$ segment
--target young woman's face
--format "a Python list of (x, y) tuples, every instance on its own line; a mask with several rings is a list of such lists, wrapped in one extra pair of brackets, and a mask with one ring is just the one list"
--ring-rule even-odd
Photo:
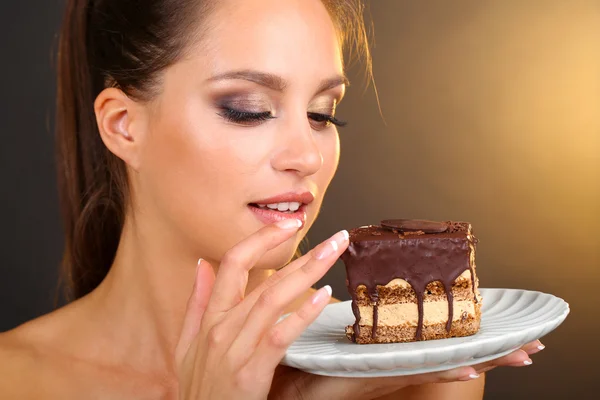
[(300, 218), (305, 225), (297, 235), (262, 259), (258, 268), (278, 268), (292, 257), (300, 241), (317, 216), (324, 195), (337, 167), (339, 156), (339, 140), (337, 128), (331, 121), (345, 88), (340, 44), (331, 18), (320, 0), (258, 0), (254, 1), (223, 1), (208, 22), (209, 29), (199, 46), (191, 51), (190, 55), (165, 71), (160, 95), (148, 106), (152, 113), (136, 182), (136, 196), (161, 230), (169, 232), (193, 254), (217, 263), (228, 249), (266, 224), (286, 218)]

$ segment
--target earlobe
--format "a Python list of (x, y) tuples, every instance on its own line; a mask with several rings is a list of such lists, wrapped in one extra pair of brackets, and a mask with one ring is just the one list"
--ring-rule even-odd
[(100, 135), (104, 143), (110, 151), (134, 169), (138, 169), (139, 150), (141, 138), (136, 136), (132, 131), (133, 125), (133, 118), (135, 114), (135, 102), (120, 90), (116, 88), (108, 88), (101, 92), (96, 99), (94, 105), (96, 117)]

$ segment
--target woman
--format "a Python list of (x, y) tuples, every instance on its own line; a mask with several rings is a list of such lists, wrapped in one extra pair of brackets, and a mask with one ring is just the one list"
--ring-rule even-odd
[[(0, 391), (4, 398), (34, 399), (262, 399), (266, 398), (307, 399), (370, 398), (473, 399), (482, 397), (483, 380), (477, 375), (498, 365), (525, 365), (542, 344), (538, 342), (492, 363), (419, 376), (364, 380), (320, 377), (277, 366), (286, 349), (331, 300), (331, 288), (310, 289), (327, 271), (349, 243), (344, 230), (286, 266), (315, 218), (338, 163), (339, 142), (335, 112), (346, 88), (342, 53), (352, 44), (365, 45), (360, 2), (347, 0), (288, 0), (222, 1), (148, 0), (143, 2), (116, 0), (68, 0), (60, 39), (58, 79), (58, 115), (59, 172), (66, 236), (65, 275), (73, 300), (68, 306), (0, 335)], [(275, 324), (283, 312), (294, 312), (285, 322)]]

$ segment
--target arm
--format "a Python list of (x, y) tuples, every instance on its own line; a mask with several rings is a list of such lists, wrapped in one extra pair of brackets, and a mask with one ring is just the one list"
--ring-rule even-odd
[(482, 400), (484, 392), (485, 375), (481, 374), (480, 378), (472, 381), (464, 382), (437, 383), (411, 386), (385, 396), (378, 398), (378, 400), (452, 400), (456, 399), (467, 400)]

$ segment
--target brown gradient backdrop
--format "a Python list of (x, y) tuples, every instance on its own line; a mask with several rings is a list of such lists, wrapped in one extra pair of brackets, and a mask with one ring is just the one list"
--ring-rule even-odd
[[(309, 237), (313, 245), (341, 227), (355, 227), (393, 217), (466, 220), (472, 222), (480, 243), (476, 254), (481, 286), (530, 289), (552, 293), (569, 301), (572, 311), (566, 322), (543, 340), (548, 348), (535, 357), (533, 367), (495, 371), (489, 375), (486, 399), (566, 399), (573, 395), (583, 399), (596, 398), (600, 355), (597, 336), (599, 330), (600, 240), (600, 14), (600, 1), (520, 0), (502, 1), (413, 1), (379, 0), (370, 2), (375, 29), (374, 68), (385, 124), (379, 116), (373, 89), (361, 97), (360, 77), (342, 104), (340, 115), (351, 121), (342, 132), (342, 156), (339, 171), (327, 195), (322, 213)], [(348, 299), (344, 267), (340, 262), (321, 283), (330, 283), (338, 297)]]
[[(486, 399), (596, 399), (600, 354), (597, 336), (599, 329), (600, 241), (597, 227), (600, 221), (600, 1), (560, 0), (374, 0), (370, 3), (375, 26), (375, 76), (386, 124), (381, 119), (372, 88), (363, 94), (359, 75), (350, 75), (355, 82), (339, 113), (351, 123), (342, 133), (342, 157), (339, 171), (328, 193), (322, 213), (309, 236), (313, 245), (338, 229), (378, 222), (381, 218), (398, 217), (466, 220), (472, 222), (480, 241), (477, 257), (481, 286), (520, 288), (549, 292), (568, 300), (573, 311), (565, 323), (543, 340), (549, 348), (535, 357), (533, 367), (497, 370), (489, 375)], [(51, 310), (61, 245), (48, 118), (53, 108), (54, 87), (48, 54), (59, 20), (60, 0), (34, 0), (27, 2), (3, 2), (0, 6), (0, 79), (4, 95), (0, 99), (0, 181), (3, 189), (0, 198), (2, 273), (0, 280), (0, 331)], [(339, 263), (321, 283), (331, 283), (336, 296), (347, 299), (343, 266)]]

